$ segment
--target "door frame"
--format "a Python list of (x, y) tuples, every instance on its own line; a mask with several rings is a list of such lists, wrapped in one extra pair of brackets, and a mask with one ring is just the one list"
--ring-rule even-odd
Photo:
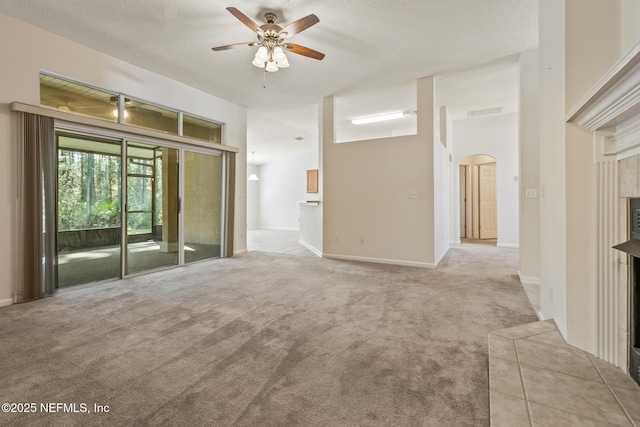
[(496, 236), (487, 237), (483, 237), (482, 232), (481, 226), (482, 222), (482, 202), (481, 198), (482, 194), (482, 183), (481, 179), (482, 175), (482, 168), (490, 166), (494, 167), (496, 172), (496, 176), (494, 176), (494, 186), (493, 190), (495, 194), (496, 204), (496, 213), (497, 211), (497, 162), (493, 161), (495, 162), (478, 164), (477, 166), (478, 170), (478, 184), (477, 188), (478, 194), (477, 198), (478, 206), (478, 237), (480, 240), (493, 239), (497, 238), (497, 216), (496, 219)]
[[(478, 190), (479, 180), (478, 178), (479, 166), (489, 164), (498, 163), (497, 158), (490, 154), (475, 153), (464, 157), (458, 161), (459, 167), (466, 167), (468, 172), (466, 183), (467, 199), (472, 203), (468, 203), (466, 211), (467, 229), (466, 239), (479, 240), (480, 234), (478, 229), (479, 221), (479, 215)], [(457, 203), (460, 203), (461, 197), (458, 197)], [(462, 183), (460, 183), (460, 190), (462, 193)], [(461, 232), (459, 237), (464, 239)], [(459, 206), (458, 212), (462, 211)], [(459, 224), (456, 226), (459, 228)]]
[(469, 220), (472, 219), (472, 215), (469, 215), (468, 208), (469, 208), (468, 203), (471, 200), (469, 192), (470, 188), (468, 181), (469, 177), (469, 165), (460, 164), (459, 167), (460, 193), (459, 203), (460, 221), (459, 225), (461, 238), (468, 238), (469, 231), (472, 231), (472, 224), (469, 224)]

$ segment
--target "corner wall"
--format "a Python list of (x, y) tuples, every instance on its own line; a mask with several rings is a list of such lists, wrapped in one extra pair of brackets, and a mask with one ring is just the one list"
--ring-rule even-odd
[(434, 110), (434, 140), (433, 144), (434, 168), (433, 174), (434, 178), (434, 253), (436, 266), (444, 256), (450, 247), (451, 201), (452, 163), (451, 148), (453, 143), (451, 138), (452, 128), (452, 122), (447, 110), (446, 106), (442, 106)]
[(564, 0), (539, 0), (539, 64), (540, 68), (539, 87), (540, 155), (540, 276), (541, 280), (540, 295), (540, 316), (545, 319), (553, 318), (562, 334), (566, 337), (567, 326), (566, 315), (566, 227), (565, 172), (565, 137), (564, 133), (565, 95), (564, 81), (565, 77), (565, 11)]
[[(539, 102), (539, 55), (537, 49), (521, 53), (519, 58), (520, 72), (519, 135), (519, 153), (520, 175), (519, 189), (520, 197), (520, 228), (519, 238), (520, 246), (520, 261), (519, 270), (520, 280), (524, 283), (540, 285), (540, 192), (539, 183), (540, 179)], [(535, 197), (531, 196), (527, 197), (526, 189), (536, 189)]]
[[(259, 228), (259, 181), (251, 181), (247, 180), (247, 229), (250, 230)], [(248, 167), (247, 176), (255, 171), (256, 175), (258, 175), (257, 170), (258, 168), (252, 165)]]
[[(334, 121), (333, 98), (325, 98), (322, 105), (322, 151), (324, 197), (323, 204), (323, 252), (327, 257), (389, 263), (434, 268), (440, 260), (442, 248), (435, 247), (435, 230), (440, 224), (435, 225), (434, 199), (434, 106), (435, 84), (432, 76), (418, 80), (418, 135), (369, 140), (338, 144), (334, 144)], [(442, 230), (449, 230), (446, 225)]]
[(226, 123), (224, 136), (226, 144), (239, 148), (236, 172), (235, 251), (247, 249), (244, 228), (246, 220), (246, 109), (176, 81), (117, 59), (4, 15), (0, 14), (0, 49), (3, 65), (0, 69), (0, 183), (0, 225), (3, 238), (0, 242), (0, 269), (3, 273), (0, 279), (0, 305), (11, 302), (17, 277), (18, 264), (15, 250), (19, 237), (16, 233), (17, 191), (18, 179), (17, 163), (18, 115), (9, 111), (9, 103), (15, 101), (39, 106), (39, 72), (45, 70), (97, 86), (115, 90), (135, 97), (171, 107)]

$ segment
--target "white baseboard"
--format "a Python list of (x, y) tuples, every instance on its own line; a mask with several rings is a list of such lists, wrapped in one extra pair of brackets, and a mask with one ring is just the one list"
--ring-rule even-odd
[(435, 269), (437, 266), (437, 264), (424, 263), (420, 262), (408, 261), (401, 260), (387, 259), (364, 257), (330, 254), (324, 253), (322, 257), (333, 259), (355, 261), (367, 262), (385, 264), (397, 265), (431, 269)]
[(504, 248), (512, 248), (519, 249), (519, 244), (511, 244), (497, 243), (497, 247)]
[(541, 283), (541, 279), (538, 277), (532, 277), (522, 276), (520, 272), (518, 272), (518, 275), (521, 283), (526, 284), (534, 285), (538, 285), (538, 287)]
[(234, 256), (237, 255), (243, 254), (248, 252), (248, 250), (246, 249), (239, 249), (241, 250), (234, 251)]
[(2, 299), (4, 300), (0, 300), (0, 307), (12, 305), (13, 303), (13, 299)]
[(444, 257), (448, 252), (448, 250), (451, 248), (447, 248), (440, 256), (437, 260), (436, 259), (435, 266), (432, 268), (437, 268), (437, 267), (440, 263)]
[(456, 241), (451, 241), (448, 243), (452, 246), (460, 246), (462, 244), (460, 240)]
[(311, 245), (306, 242), (302, 241), (304, 240), (299, 240), (298, 243), (302, 245), (318, 256), (321, 257), (323, 256), (322, 252), (317, 249)]

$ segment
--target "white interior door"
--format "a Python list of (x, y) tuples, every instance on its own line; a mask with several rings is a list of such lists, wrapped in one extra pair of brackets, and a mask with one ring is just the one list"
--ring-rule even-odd
[(496, 178), (496, 163), (479, 165), (479, 213), (480, 219), (479, 223), (480, 239), (493, 239), (497, 238), (497, 201)]
[(467, 174), (468, 166), (464, 165), (460, 165), (459, 175), (460, 185), (460, 198), (459, 202), (460, 220), (460, 238), (467, 238), (467, 202), (468, 198), (467, 191)]

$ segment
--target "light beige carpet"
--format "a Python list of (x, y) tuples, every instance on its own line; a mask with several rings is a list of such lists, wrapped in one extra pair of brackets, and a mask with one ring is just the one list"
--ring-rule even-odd
[[(451, 250), (437, 270), (350, 262), (256, 252), (111, 283), (74, 289), (44, 300), (0, 309), (0, 402), (37, 403), (37, 413), (23, 414), (0, 413), (0, 426), (80, 425), (243, 426), (488, 426), (487, 333), (491, 331), (537, 320), (516, 275), (517, 250), (470, 244)], [(109, 406), (109, 413), (43, 413), (40, 403), (87, 404), (87, 410), (93, 412), (94, 404)]]

